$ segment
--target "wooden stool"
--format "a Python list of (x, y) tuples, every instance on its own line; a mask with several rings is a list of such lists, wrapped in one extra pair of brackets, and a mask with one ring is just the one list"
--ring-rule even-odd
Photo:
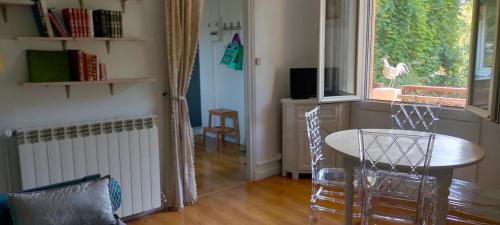
[[(233, 110), (225, 109), (213, 109), (209, 111), (209, 118), (208, 127), (204, 127), (203, 132), (203, 142), (205, 146), (206, 140), (206, 132), (216, 133), (217, 145), (218, 150), (221, 140), (223, 145), (225, 141), (225, 136), (228, 134), (234, 134), (235, 138), (238, 145), (240, 144), (240, 136), (239, 127), (238, 112)], [(212, 126), (212, 116), (218, 116), (220, 120), (220, 126)], [(233, 127), (226, 127), (225, 120), (227, 117), (231, 117), (233, 122)]]

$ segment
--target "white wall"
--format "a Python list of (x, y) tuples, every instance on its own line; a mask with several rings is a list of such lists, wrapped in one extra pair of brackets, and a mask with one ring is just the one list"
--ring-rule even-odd
[[(68, 49), (83, 49), (97, 54), (107, 65), (110, 78), (136, 77), (145, 76), (157, 78), (157, 82), (132, 85), (115, 84), (115, 96), (110, 96), (107, 86), (92, 86), (72, 87), (70, 100), (65, 97), (64, 87), (37, 88), (21, 87), (19, 83), (28, 80), (28, 71), (25, 50), (29, 49), (50, 50), (61, 50), (61, 44), (56, 42), (14, 41), (12, 37), (21, 36), (36, 36), (37, 34), (30, 8), (26, 7), (10, 7), (8, 11), (9, 17), (9, 23), (0, 22), (0, 50), (6, 61), (6, 71), (0, 74), (0, 130), (22, 128), (91, 120), (99, 120), (120, 117), (136, 116), (156, 114), (160, 117), (160, 147), (164, 152), (164, 98), (160, 96), (165, 89), (165, 60), (164, 4), (162, 0), (150, 0), (146, 1), (127, 1), (124, 17), (124, 37), (144, 37), (151, 40), (143, 42), (112, 42), (111, 47), (111, 55), (106, 53), (105, 43), (99, 42), (68, 42)], [(120, 9), (120, 1), (109, 1), (87, 0), (85, 2), (87, 8)], [(50, 0), (49, 5), (59, 9), (69, 7), (78, 7), (78, 1)], [(0, 171), (0, 193), (6, 192), (5, 180)], [(0, 153), (0, 165), (5, 165), (2, 156), (6, 153)]]
[(319, 1), (301, 0), (254, 0), (255, 15), (254, 19), (255, 33), (254, 39), (255, 43), (255, 57), (261, 58), (261, 65), (257, 65), (255, 69), (255, 85), (256, 93), (254, 114), (256, 118), (254, 151), (255, 165), (254, 177), (257, 179), (281, 173), (281, 98), (289, 96), (289, 69), (293, 67), (317, 67), (319, 31), (318, 26)]
[[(480, 186), (489, 187), (500, 189), (500, 180), (498, 174), (500, 174), (500, 165), (498, 161), (500, 158), (500, 125), (480, 118), (464, 110), (455, 110), (443, 109), (441, 113), (441, 119), (437, 132), (466, 139), (480, 145), (485, 150), (486, 154), (485, 158), (479, 164), (460, 169), (454, 170), (454, 177), (472, 182), (477, 182)], [(353, 103), (351, 109), (351, 128), (391, 128), (390, 111), (390, 104), (386, 104), (365, 102), (366, 103)]]
[[(225, 108), (238, 111), (240, 124), (240, 140), (241, 144), (245, 144), (245, 117), (244, 72), (231, 69), (225, 65), (221, 65), (220, 61), (224, 53), (227, 44), (232, 40), (233, 36), (237, 31), (223, 31), (223, 41), (214, 42), (210, 34), (211, 30), (209, 27), (210, 22), (213, 27), (215, 20), (216, 22), (221, 15), (223, 23), (228, 23), (233, 22), (234, 26), (238, 20), (243, 27), (244, 12), (243, 9), (243, 0), (205, 0), (204, 5), (204, 13), (201, 24), (201, 29), (199, 46), (200, 54), (200, 79), (202, 123), (204, 127), (208, 126), (208, 110), (216, 108)], [(242, 28), (239, 32), (242, 39), (245, 35)], [(226, 124), (232, 127), (232, 122), (228, 119)], [(218, 117), (212, 123), (218, 124)], [(233, 140), (231, 136), (227, 138)]]

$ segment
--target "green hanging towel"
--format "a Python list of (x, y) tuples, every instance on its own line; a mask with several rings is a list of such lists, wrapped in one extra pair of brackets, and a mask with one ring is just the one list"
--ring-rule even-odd
[(237, 70), (242, 70), (243, 66), (244, 49), (242, 44), (241, 43), (240, 38), (238, 33), (236, 33), (233, 37), (232, 41), (229, 44), (226, 49), (223, 57), (220, 63), (226, 65), (231, 68)]

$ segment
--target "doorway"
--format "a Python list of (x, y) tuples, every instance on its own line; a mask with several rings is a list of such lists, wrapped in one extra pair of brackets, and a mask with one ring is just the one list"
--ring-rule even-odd
[[(198, 194), (202, 196), (244, 183), (248, 180), (247, 169), (246, 121), (245, 66), (239, 70), (220, 63), (227, 47), (237, 34), (243, 46), (245, 41), (244, 16), (245, 0), (205, 0), (200, 30), (199, 47), (187, 96), (190, 112), (190, 117), (195, 137), (195, 165)], [(218, 136), (216, 132), (207, 132), (204, 139), (204, 130), (209, 130), (211, 120), (212, 127), (219, 127), (224, 124), (229, 129), (233, 128), (240, 134), (232, 133)], [(209, 110), (223, 112), (230, 111), (229, 116), (222, 122), (215, 112), (210, 120)], [(237, 118), (238, 124), (233, 123)]]

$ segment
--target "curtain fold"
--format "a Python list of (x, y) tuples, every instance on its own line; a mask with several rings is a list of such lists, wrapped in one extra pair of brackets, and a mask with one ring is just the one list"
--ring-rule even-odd
[(196, 53), (197, 49), (203, 0), (165, 0), (166, 28), (166, 49), (168, 85), (167, 83), (169, 98), (168, 102), (170, 119), (168, 124), (169, 136), (169, 146), (166, 154), (164, 179), (166, 187), (166, 204), (167, 210), (182, 210), (184, 206), (194, 204), (197, 199), (197, 195), (194, 166), (194, 140), (189, 118), (187, 102), (185, 96), (188, 89)]

